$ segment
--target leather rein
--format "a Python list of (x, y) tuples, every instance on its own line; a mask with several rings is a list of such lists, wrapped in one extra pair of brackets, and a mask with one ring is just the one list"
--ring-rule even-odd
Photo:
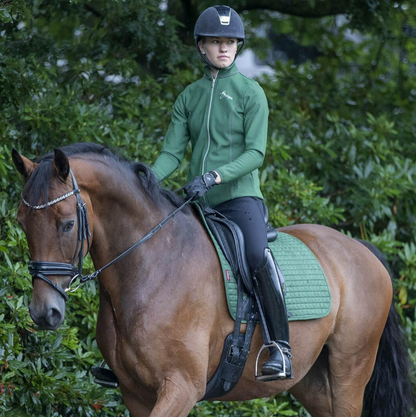
[[(37, 278), (42, 280), (50, 285), (67, 301), (68, 297), (67, 293), (76, 291), (83, 283), (94, 279), (103, 271), (126, 256), (132, 251), (152, 237), (156, 233), (171, 220), (180, 211), (192, 200), (190, 199), (186, 200), (183, 204), (171, 213), (163, 220), (153, 228), (142, 238), (107, 264), (88, 275), (82, 275), (84, 252), (84, 242), (87, 241), (87, 255), (90, 249), (91, 243), (90, 239), (91, 235), (86, 204), (82, 199), (80, 194), (80, 190), (72, 170), (70, 170), (73, 184), (73, 190), (53, 200), (41, 205), (33, 205), (28, 202), (22, 197), (22, 202), (31, 209), (40, 210), (49, 207), (74, 195), (76, 196), (77, 200), (78, 239), (72, 263), (68, 263), (45, 261), (30, 261), (29, 266), (29, 272), (32, 277), (32, 281)], [(63, 288), (48, 278), (49, 275), (70, 276), (71, 279), (66, 289)], [(79, 281), (76, 287), (71, 290), (71, 286), (77, 281)], [(78, 266), (75, 265), (78, 258)]]

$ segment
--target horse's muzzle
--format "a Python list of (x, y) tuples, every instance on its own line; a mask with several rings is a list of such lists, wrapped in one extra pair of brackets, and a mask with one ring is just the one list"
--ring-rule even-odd
[(56, 330), (62, 323), (64, 319), (64, 312), (61, 311), (58, 306), (49, 306), (45, 305), (41, 310), (37, 308), (32, 301), (29, 307), (29, 312), (31, 317), (40, 330)]

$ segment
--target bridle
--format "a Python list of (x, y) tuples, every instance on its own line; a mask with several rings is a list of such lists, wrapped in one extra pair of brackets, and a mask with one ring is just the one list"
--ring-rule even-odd
[[(81, 197), (79, 188), (72, 170), (70, 170), (73, 184), (73, 190), (42, 205), (33, 205), (28, 202), (22, 197), (22, 202), (31, 209), (40, 210), (49, 207), (74, 195), (76, 196), (77, 200), (78, 239), (73, 260), (71, 264), (67, 263), (46, 261), (31, 261), (29, 264), (29, 272), (32, 277), (32, 281), (37, 278), (42, 280), (50, 285), (67, 301), (68, 297), (67, 293), (76, 291), (82, 284), (90, 280), (94, 279), (104, 270), (120, 260), (132, 251), (150, 238), (170, 221), (180, 211), (191, 201), (191, 198), (187, 200), (147, 233), (144, 237), (130, 247), (107, 264), (88, 275), (84, 276), (82, 274), (84, 254), (84, 242), (87, 241), (87, 250), (86, 255), (89, 252), (91, 244), (90, 239), (91, 235), (88, 218), (87, 207)], [(70, 276), (71, 278), (66, 290), (48, 278), (48, 275)], [(80, 281), (75, 288), (71, 289), (71, 286), (78, 280)], [(78, 257), (78, 266), (76, 266), (76, 261)]]
[[(29, 264), (29, 271), (33, 280), (37, 278), (42, 280), (50, 285), (67, 301), (68, 297), (67, 293), (70, 289), (71, 284), (73, 284), (82, 273), (84, 253), (84, 242), (87, 241), (87, 254), (90, 249), (90, 239), (91, 235), (88, 218), (87, 208), (85, 202), (81, 199), (80, 190), (72, 170), (70, 170), (73, 184), (73, 190), (53, 200), (41, 205), (33, 205), (28, 202), (22, 197), (22, 202), (31, 209), (38, 210), (47, 208), (74, 195), (77, 197), (77, 210), (78, 232), (77, 243), (73, 260), (71, 264), (67, 263), (46, 261), (31, 261)], [(68, 288), (64, 289), (47, 277), (49, 275), (70, 276), (71, 278)], [(76, 266), (76, 261), (78, 257), (78, 266)]]

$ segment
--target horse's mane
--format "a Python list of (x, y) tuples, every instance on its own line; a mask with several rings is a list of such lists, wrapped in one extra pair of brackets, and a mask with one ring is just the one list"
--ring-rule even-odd
[[(106, 146), (93, 143), (77, 143), (58, 148), (68, 157), (81, 157), (85, 155), (94, 155), (100, 157), (105, 158), (107, 163), (112, 164), (116, 167), (126, 169), (132, 171), (139, 180), (143, 188), (154, 202), (160, 207), (169, 206), (171, 202), (174, 206), (178, 207), (184, 202), (183, 198), (173, 192), (160, 187), (155, 176), (146, 164), (138, 162), (132, 162), (122, 156), (115, 150)], [(23, 197), (34, 205), (48, 200), (48, 195), (49, 187), (53, 174), (52, 163), (54, 156), (54, 152), (50, 152), (35, 160), (39, 165), (29, 178), (26, 184)]]

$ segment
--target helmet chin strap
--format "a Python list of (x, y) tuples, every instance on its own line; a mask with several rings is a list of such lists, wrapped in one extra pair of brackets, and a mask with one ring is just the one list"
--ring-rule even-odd
[[(224, 68), (220, 68), (211, 63), (206, 57), (207, 56), (203, 53), (202, 52), (199, 47), (197, 38), (195, 38), (195, 45), (198, 52), (201, 57), (206, 64), (212, 68), (217, 70), (226, 69)], [(240, 47), (237, 51), (233, 61), (231, 65), (230, 66), (234, 63), (237, 57), (240, 53), (242, 50), (244, 46), (244, 38), (241, 42), (241, 46)], [(230, 67), (225, 67), (228, 68)]]

